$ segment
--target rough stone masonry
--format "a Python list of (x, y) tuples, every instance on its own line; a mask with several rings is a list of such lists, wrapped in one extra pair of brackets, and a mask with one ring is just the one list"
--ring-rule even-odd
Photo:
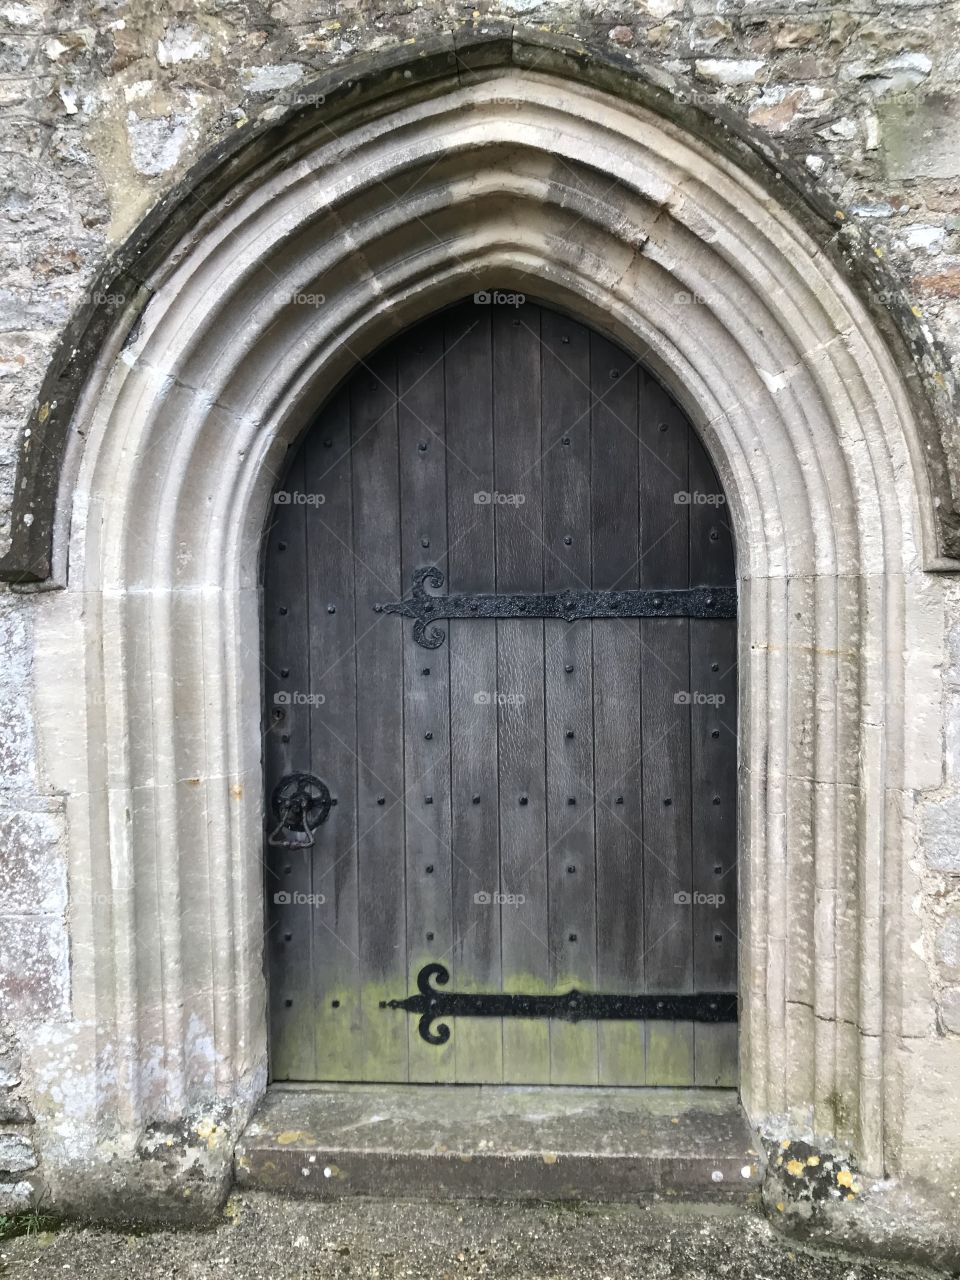
[[(464, 29), (508, 27), (578, 40), (660, 68), (685, 84), (692, 104), (723, 103), (759, 136), (773, 140), (852, 225), (897, 285), (886, 302), (912, 324), (912, 355), (928, 381), (954, 396), (960, 358), (960, 4), (925, 0), (793, 0), (652, 0), (622, 7), (520, 0), (476, 4), (284, 0), (182, 0), (170, 3), (18, 2), (0, 4), (0, 218), (0, 500), (3, 536), (7, 538), (18, 456), (49, 363), (73, 315), (88, 302), (99, 271), (144, 218), (206, 154), (255, 119), (288, 110), (312, 79), (358, 57)], [(41, 1036), (46, 1056), (71, 1008), (72, 923), (64, 802), (45, 774), (35, 728), (35, 596), (10, 587), (0, 597), (0, 1142), (0, 1214), (26, 1208), (46, 1194), (50, 1178), (42, 1139), (75, 1104), (70, 1068), (57, 1080), (38, 1080), (31, 1061)], [(911, 951), (923, 976), (916, 998), (924, 1043), (935, 1043), (943, 1069), (927, 1076), (928, 1103), (910, 1136), (911, 1172), (922, 1177), (924, 1144), (954, 1107), (960, 1084), (960, 589), (954, 575), (937, 578), (943, 601), (942, 720), (931, 728), (942, 763), (939, 784), (918, 795), (908, 831), (915, 885), (907, 907), (917, 927)], [(789, 1173), (773, 1174), (802, 1207), (816, 1199), (810, 1176), (791, 1189)], [(912, 1211), (909, 1206), (885, 1227), (891, 1249)], [(955, 440), (944, 440), (948, 458), (960, 456)], [(957, 1184), (946, 1194), (960, 1216)], [(41, 1092), (45, 1126), (35, 1121)]]

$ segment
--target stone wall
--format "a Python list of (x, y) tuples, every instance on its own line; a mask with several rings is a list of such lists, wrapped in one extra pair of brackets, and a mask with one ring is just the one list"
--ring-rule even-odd
[[(510, 24), (569, 35), (650, 62), (686, 80), (694, 105), (723, 101), (792, 156), (848, 223), (856, 223), (901, 285), (891, 309), (905, 298), (927, 346), (918, 355), (927, 377), (953, 395), (960, 361), (960, 91), (960, 5), (939, 3), (825, 3), (659, 0), (619, 8), (513, 0), (499, 5), (321, 2), (56, 3), (0, 3), (0, 149), (3, 155), (0, 321), (0, 515), (9, 512), (17, 448), (51, 356), (70, 317), (90, 297), (93, 279), (109, 255), (201, 156), (255, 116), (298, 103), (312, 78), (352, 57), (463, 27)], [(63, 805), (46, 780), (34, 739), (32, 669), (33, 597), (4, 590), (0, 608), (0, 999), (24, 1055), (21, 1072), (12, 1039), (0, 1039), (0, 1207), (27, 1199), (43, 1184), (30, 1149), (32, 1091), (56, 1089), (67, 1107), (88, 1105), (72, 1091), (69, 1063), (58, 1081), (31, 1078), (31, 1029), (67, 1016), (70, 996), (70, 908), (66, 885)], [(917, 798), (914, 863), (920, 888), (910, 906), (922, 921), (920, 954), (926, 981), (918, 998), (931, 1060), (955, 1064), (960, 1027), (960, 589), (944, 578), (948, 625), (944, 668), (943, 787)], [(909, 1099), (905, 1124), (918, 1152), (944, 1104), (949, 1075), (928, 1095)]]

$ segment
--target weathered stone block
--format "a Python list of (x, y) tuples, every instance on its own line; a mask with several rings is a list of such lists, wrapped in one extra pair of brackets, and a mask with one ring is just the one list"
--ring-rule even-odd
[(941, 1020), (945, 1029), (950, 1032), (960, 1034), (960, 987), (952, 987), (944, 991), (940, 1004)]
[(13, 1182), (0, 1182), (0, 1214), (11, 1215), (28, 1211), (36, 1201), (36, 1192), (32, 1183), (24, 1180)]
[(69, 985), (68, 944), (65, 923), (59, 918), (46, 916), (28, 917), (9, 916), (0, 920), (0, 1002), (12, 1016), (25, 1021), (62, 1017), (66, 1013)]
[(935, 94), (919, 99), (907, 94), (877, 103), (881, 126), (881, 147), (885, 172), (888, 178), (949, 178), (960, 176), (960, 98), (943, 94)]
[(926, 862), (931, 869), (948, 873), (960, 874), (960, 796), (928, 804), (923, 811), (922, 835)]
[(22, 1133), (0, 1133), (0, 1173), (15, 1174), (25, 1172), (36, 1167), (37, 1162), (32, 1143), (29, 1137)]
[(66, 871), (60, 848), (62, 822), (56, 813), (0, 809), (0, 845), (5, 855), (0, 864), (0, 913), (35, 914), (62, 911), (66, 905)]
[(935, 944), (935, 952), (936, 960), (941, 970), (950, 977), (960, 977), (960, 916), (951, 916), (944, 923), (937, 932)]

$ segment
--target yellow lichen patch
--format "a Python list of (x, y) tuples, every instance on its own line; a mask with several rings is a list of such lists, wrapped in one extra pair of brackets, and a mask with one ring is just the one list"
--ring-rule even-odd
[(913, 315), (917, 318), (922, 318), (923, 314), (922, 309), (914, 303), (911, 307), (911, 311)]
[(237, 1201), (233, 1197), (229, 1197), (226, 1202), (223, 1209), (223, 1216), (228, 1219), (233, 1220), (237, 1218), (240, 1212), (240, 1207)]
[(216, 1130), (218, 1126), (211, 1120), (207, 1119), (199, 1122), (195, 1127), (195, 1133), (201, 1138), (206, 1139), (210, 1137)]
[(839, 220), (844, 220), (846, 216), (844, 212), (840, 210), (835, 210), (835, 217)]
[(849, 1170), (843, 1169), (837, 1172), (837, 1181), (840, 1186), (850, 1188), (853, 1184), (853, 1175)]
[(557, 1153), (553, 1152), (545, 1152), (542, 1157), (544, 1164), (551, 1165), (556, 1163), (558, 1159)]
[(794, 1158), (787, 1162), (786, 1169), (791, 1176), (800, 1177), (804, 1170), (804, 1163), (798, 1159)]
[(40, 423), (44, 423), (49, 416), (50, 406), (48, 402), (44, 402), (40, 407), (38, 413), (38, 419)]
[(884, 258), (885, 254), (884, 250), (878, 246), (874, 246), (873, 250), (875, 254), (878, 258)]
[(304, 1139), (309, 1140), (310, 1136), (305, 1131), (295, 1130), (287, 1130), (278, 1134), (275, 1141), (280, 1145), (288, 1145)]
[(820, 1157), (816, 1155), (808, 1156), (806, 1163), (808, 1167), (817, 1167), (820, 1163)]
[(783, 1150), (790, 1148), (791, 1143), (789, 1139), (782, 1139), (780, 1145)]
[(784, 1202), (778, 1202), (776, 1206), (778, 1212), (785, 1212), (785, 1206)]

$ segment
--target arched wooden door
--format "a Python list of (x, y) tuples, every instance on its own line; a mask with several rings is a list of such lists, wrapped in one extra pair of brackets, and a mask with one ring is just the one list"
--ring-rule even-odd
[(546, 307), (483, 295), (432, 317), (364, 362), (324, 409), (290, 463), (276, 496), (264, 557), (267, 942), (273, 1079), (290, 1080), (730, 1085), (736, 1082), (736, 632), (733, 546), (722, 490), (699, 439), (674, 401), (633, 357), (601, 335)]

